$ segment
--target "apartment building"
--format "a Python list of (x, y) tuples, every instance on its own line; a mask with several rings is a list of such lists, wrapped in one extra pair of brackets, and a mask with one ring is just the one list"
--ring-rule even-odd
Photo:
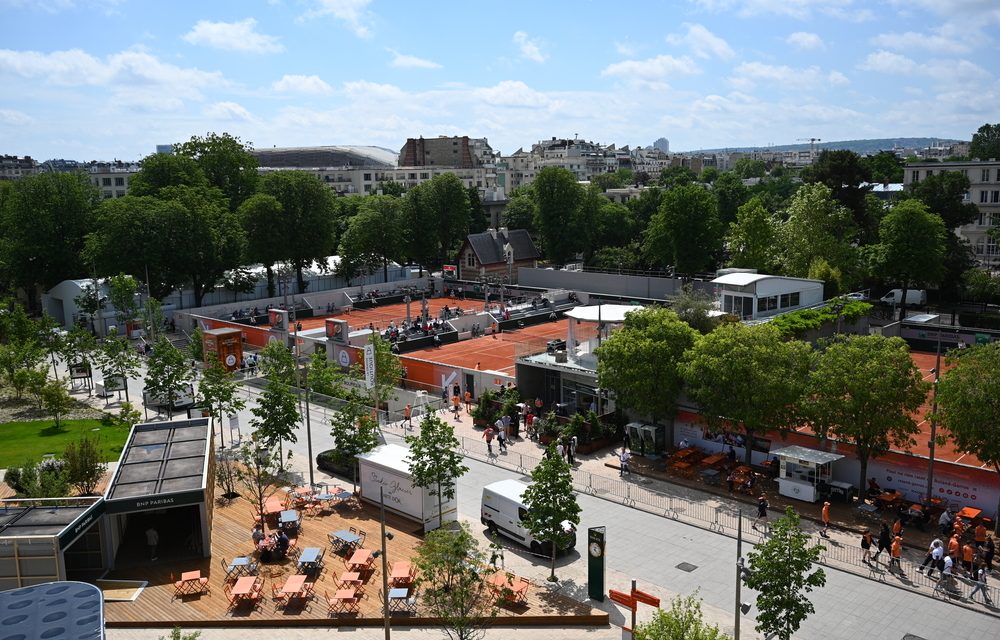
[(39, 173), (40, 169), (40, 164), (29, 156), (19, 157), (15, 155), (0, 155), (0, 180), (16, 180), (21, 178)]
[(102, 199), (120, 198), (127, 195), (131, 177), (141, 169), (139, 164), (120, 161), (106, 162), (94, 161), (80, 165), (80, 169), (86, 171), (90, 181), (99, 191)]
[(569, 170), (581, 181), (588, 181), (596, 175), (616, 171), (619, 167), (619, 156), (614, 146), (608, 147), (595, 143), (578, 139), (560, 139), (553, 136), (550, 140), (538, 142), (532, 146), (530, 151), (526, 151), (522, 148), (510, 156), (503, 157), (502, 161), (506, 168), (500, 184), (511, 190), (531, 183), (543, 168), (554, 166)]
[(977, 262), (984, 267), (1000, 267), (1000, 247), (996, 238), (991, 236), (990, 232), (1000, 226), (1000, 161), (996, 160), (987, 161), (968, 161), (909, 163), (904, 170), (904, 185), (909, 185), (937, 174), (948, 171), (958, 171), (969, 179), (970, 188), (962, 200), (976, 204), (980, 213), (978, 220), (957, 229), (956, 233), (970, 243)]

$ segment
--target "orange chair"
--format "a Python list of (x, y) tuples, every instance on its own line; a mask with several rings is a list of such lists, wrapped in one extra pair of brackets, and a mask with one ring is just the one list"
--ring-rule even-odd
[(276, 609), (283, 607), (287, 602), (287, 595), (281, 591), (283, 585), (275, 583), (271, 583), (272, 599)]
[(170, 572), (170, 580), (173, 584), (174, 590), (174, 597), (182, 597), (185, 593), (185, 589), (184, 582), (176, 579), (174, 574)]

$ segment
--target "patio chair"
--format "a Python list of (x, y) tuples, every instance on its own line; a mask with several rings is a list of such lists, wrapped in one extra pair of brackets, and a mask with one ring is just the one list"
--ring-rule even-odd
[(209, 577), (200, 577), (199, 580), (199, 586), (201, 594), (206, 594), (210, 593)]
[(358, 531), (355, 526), (350, 526), (349, 528), (349, 532), (358, 535)]
[(272, 582), (271, 586), (272, 596), (272, 601), (274, 604), (276, 609), (283, 607), (287, 602), (287, 595), (281, 591), (283, 584), (280, 584)]
[(298, 546), (297, 542), (298, 538), (290, 538), (288, 548), (286, 554), (289, 558), (297, 558), (301, 550)]
[(173, 585), (174, 589), (174, 597), (182, 597), (185, 593), (184, 586), (184, 582), (176, 579), (174, 574), (170, 572), (170, 580)]
[(224, 583), (224, 593), (227, 599), (229, 604), (229, 608), (233, 608), (237, 606), (238, 602), (237, 598), (232, 594), (232, 589), (228, 583)]
[(365, 531), (363, 530), (358, 530), (357, 534), (359, 537), (359, 541), (358, 545), (359, 547), (363, 547), (367, 535)]
[(340, 608), (340, 601), (335, 598), (331, 598), (326, 590), (324, 590), (324, 599), (327, 605), (328, 609), (328, 616), (339, 612)]
[(248, 575), (254, 575), (254, 576), (258, 575), (259, 567), (259, 562), (251, 562), (248, 566), (247, 571)]

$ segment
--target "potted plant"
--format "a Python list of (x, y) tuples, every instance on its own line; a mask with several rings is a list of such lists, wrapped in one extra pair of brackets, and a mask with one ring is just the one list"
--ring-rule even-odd
[(535, 423), (540, 423), (538, 427), (539, 438), (539, 442), (544, 445), (548, 445), (559, 437), (562, 431), (562, 425), (554, 412), (550, 412), (542, 418), (537, 419)]
[(476, 405), (471, 412), (475, 426), (485, 428), (493, 424), (496, 419), (496, 411), (494, 406), (495, 394), (491, 391), (487, 390), (481, 394)]

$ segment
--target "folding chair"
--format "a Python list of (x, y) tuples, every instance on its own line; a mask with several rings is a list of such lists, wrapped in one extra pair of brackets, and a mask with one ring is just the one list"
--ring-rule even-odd
[(272, 582), (271, 586), (272, 596), (272, 600), (276, 609), (283, 607), (287, 602), (287, 596), (281, 590), (283, 585)]
[(184, 582), (180, 580), (175, 580), (175, 576), (172, 572), (170, 575), (170, 580), (173, 584), (174, 590), (174, 597), (182, 597), (185, 593)]
[(363, 530), (359, 530), (358, 529), (357, 534), (359, 537), (359, 541), (358, 545), (359, 547), (363, 547), (366, 539), (367, 533)]

